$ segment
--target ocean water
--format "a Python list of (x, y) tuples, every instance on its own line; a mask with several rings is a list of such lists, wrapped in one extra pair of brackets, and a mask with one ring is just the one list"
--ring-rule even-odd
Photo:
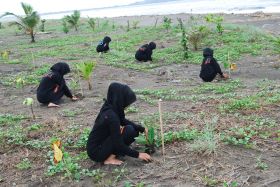
[[(81, 10), (81, 17), (114, 17), (123, 16), (146, 15), (161, 15), (166, 14), (189, 13), (251, 13), (259, 11), (275, 13), (280, 13), (280, 0), (104, 0), (100, 1), (96, 0), (81, 0), (77, 1), (61, 0), (50, 0), (46, 1), (38, 0), (27, 0), (23, 2), (29, 3), (40, 13), (42, 18), (47, 19), (59, 19), (66, 15), (71, 14), (73, 10)], [(0, 6), (0, 14), (7, 11), (14, 12), (20, 14), (21, 9), (20, 4), (21, 0), (11, 0), (6, 2), (4, 7)], [(11, 4), (16, 2), (19, 4)]]

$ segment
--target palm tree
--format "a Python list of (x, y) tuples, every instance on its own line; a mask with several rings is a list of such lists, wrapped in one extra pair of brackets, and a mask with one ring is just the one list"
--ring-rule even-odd
[(64, 17), (64, 20), (69, 23), (72, 27), (74, 27), (77, 32), (78, 30), (78, 24), (80, 17), (80, 11), (77, 10), (76, 9), (72, 15), (68, 15)]
[(17, 25), (21, 28), (25, 30), (26, 32), (30, 34), (31, 38), (31, 42), (35, 42), (35, 35), (34, 30), (36, 26), (39, 22), (40, 21), (40, 17), (37, 12), (38, 11), (33, 11), (33, 8), (28, 4), (22, 2), (21, 5), (25, 13), (25, 16), (20, 16), (13, 14), (15, 13), (6, 12), (4, 15), (0, 16), (0, 18), (4, 17), (5, 16), (11, 15), (15, 17), (16, 17), (16, 21), (12, 22), (10, 25)]

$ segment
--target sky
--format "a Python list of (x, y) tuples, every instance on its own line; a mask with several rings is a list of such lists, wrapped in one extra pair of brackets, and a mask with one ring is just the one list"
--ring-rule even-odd
[(140, 2), (144, 0), (77, 0), (79, 1), (73, 0), (0, 0), (1, 1), (6, 1), (3, 3), (1, 3), (0, 10), (0, 14), (6, 12), (11, 12), (17, 14), (23, 14), (23, 11), (20, 3), (22, 2), (30, 4), (33, 8), (35, 10), (40, 13), (56, 12), (61, 11), (71, 10), (82, 9), (94, 8), (107, 7), (119, 5), (125, 5), (137, 2)]

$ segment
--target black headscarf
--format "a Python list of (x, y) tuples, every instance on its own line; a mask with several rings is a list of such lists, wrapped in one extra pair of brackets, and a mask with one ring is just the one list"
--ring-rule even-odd
[(103, 40), (103, 43), (107, 43), (107, 44), (111, 42), (111, 38), (109, 36), (105, 36)]
[(59, 62), (55, 64), (50, 68), (53, 72), (58, 72), (59, 74), (63, 76), (64, 75), (70, 72), (70, 68), (68, 64), (64, 62)]
[(203, 51), (203, 55), (205, 58), (209, 57), (207, 58), (212, 57), (213, 57), (213, 50), (210, 48), (205, 48)]
[(131, 104), (136, 101), (136, 97), (135, 93), (131, 90), (131, 88), (124, 84), (118, 83), (114, 82), (116, 83), (111, 83), (108, 89), (107, 98), (105, 105), (107, 105), (109, 104), (119, 117), (122, 123), (125, 118), (125, 116), (124, 109)]
[(154, 42), (150, 42), (148, 45), (151, 50), (155, 49), (156, 48), (156, 44)]

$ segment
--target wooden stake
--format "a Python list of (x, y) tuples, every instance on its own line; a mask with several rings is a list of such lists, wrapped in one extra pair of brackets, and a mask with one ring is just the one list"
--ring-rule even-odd
[(228, 62), (229, 68), (228, 66), (229, 70), (228, 68), (229, 74), (229, 79), (231, 76), (231, 71), (230, 67), (231, 69), (230, 58), (229, 57), (230, 55), (228, 51)]
[(162, 100), (160, 98), (158, 102), (159, 110), (160, 124), (161, 134), (162, 146), (162, 150), (163, 160), (165, 163), (165, 155), (164, 140), (163, 125), (162, 115), (161, 104)]

